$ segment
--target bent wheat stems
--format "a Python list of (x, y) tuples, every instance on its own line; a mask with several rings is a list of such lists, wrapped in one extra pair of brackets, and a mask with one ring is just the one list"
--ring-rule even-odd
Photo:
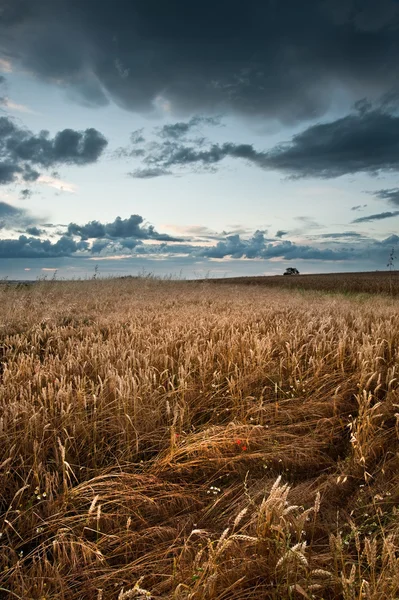
[(375, 600), (399, 597), (399, 437), (399, 304), (395, 298), (382, 296), (347, 296), (222, 283), (157, 281), (142, 278), (77, 282), (39, 282), (29, 287), (0, 286), (1, 313), (0, 322), (0, 589), (2, 597), (41, 600), (122, 600), (126, 598), (168, 598), (176, 600), (314, 599)]

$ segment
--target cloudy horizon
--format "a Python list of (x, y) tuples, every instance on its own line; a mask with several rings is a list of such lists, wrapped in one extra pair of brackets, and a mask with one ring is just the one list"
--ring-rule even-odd
[(399, 2), (395, 0), (372, 1), (312, 0), (302, 6), (292, 0), (231, 2), (226, 6), (205, 0), (199, 5), (183, 2), (108, 0), (1, 0), (0, 11), (0, 278), (31, 279), (42, 276), (71, 278), (90, 277), (96, 266), (102, 275), (135, 275), (141, 272), (186, 277), (280, 274), (291, 265), (306, 273), (386, 270), (390, 251), (399, 246), (399, 85), (396, 74), (399, 52)]

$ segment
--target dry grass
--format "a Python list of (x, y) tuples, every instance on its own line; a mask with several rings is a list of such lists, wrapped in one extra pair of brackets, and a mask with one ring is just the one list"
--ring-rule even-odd
[(1, 287), (0, 464), (0, 597), (41, 600), (114, 600), (170, 598), (176, 600), (314, 599), (377, 600), (399, 597), (399, 529), (397, 516), (399, 499), (399, 321), (398, 300), (388, 297), (346, 297), (259, 287), (141, 280), (71, 282), (41, 282), (29, 287)]

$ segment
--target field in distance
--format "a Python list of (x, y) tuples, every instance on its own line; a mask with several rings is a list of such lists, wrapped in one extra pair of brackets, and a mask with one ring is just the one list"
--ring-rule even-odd
[[(388, 295), (345, 295), (222, 282), (178, 282), (132, 279), (73, 282), (42, 281), (28, 286), (0, 286), (0, 598), (43, 600), (125, 600), (129, 599), (218, 600), (305, 599), (380, 600), (399, 597), (399, 299)], [(306, 276), (280, 277), (285, 285), (305, 280)]]
[(237, 277), (221, 279), (208, 279), (211, 281), (218, 283), (257, 285), (290, 289), (309, 289), (329, 292), (350, 293), (375, 293), (382, 294), (399, 295), (399, 271), (376, 271), (371, 272), (330, 273), (322, 274), (313, 274), (262, 276)]

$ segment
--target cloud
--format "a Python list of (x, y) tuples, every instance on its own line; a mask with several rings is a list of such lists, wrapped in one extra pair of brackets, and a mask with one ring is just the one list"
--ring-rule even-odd
[(174, 169), (183, 170), (188, 168), (198, 171), (208, 170), (215, 171), (221, 162), (227, 158), (242, 160), (261, 169), (278, 171), (292, 178), (333, 178), (345, 175), (362, 172), (374, 175), (380, 172), (399, 172), (399, 115), (391, 111), (392, 107), (380, 100), (378, 105), (370, 108), (369, 104), (357, 103), (355, 111), (344, 117), (336, 120), (311, 126), (293, 136), (291, 140), (280, 144), (268, 150), (258, 150), (251, 144), (227, 142), (223, 143), (211, 143), (205, 138), (186, 140), (183, 135), (191, 128), (190, 121), (166, 125), (158, 133), (159, 139), (149, 143), (139, 151), (143, 155), (142, 166), (129, 174), (133, 177), (144, 178), (157, 177), (171, 173)]
[(254, 116), (259, 115), (291, 123), (319, 117), (330, 107), (333, 88), (339, 87), (348, 97), (382, 93), (391, 87), (399, 56), (397, 40), (398, 6), (396, 0), (382, 0), (378, 5), (372, 0), (361, 2), (354, 0), (309, 0), (299, 5), (297, 0), (269, 2), (231, 0), (227, 11), (225, 4), (205, 0), (199, 5), (185, 0), (140, 2), (121, 0), (97, 0), (94, 15), (91, 3), (74, 0), (6, 1), (0, 27), (1, 49), (10, 60), (0, 62), (4, 70), (11, 70), (11, 61), (38, 76), (67, 89), (72, 97), (89, 106), (102, 106), (111, 99), (124, 108), (139, 112), (167, 109), (176, 114), (231, 112)]
[(372, 110), (359, 113), (354, 113), (331, 122), (312, 126), (294, 136), (290, 142), (278, 146), (266, 153), (264, 160), (264, 167), (278, 170), (294, 177), (308, 177), (331, 178), (354, 173), (365, 172), (371, 174), (376, 174), (381, 171), (399, 171), (399, 116), (385, 111), (381, 107)]
[(83, 131), (77, 131), (70, 129), (65, 129), (59, 132), (52, 139), (47, 131), (42, 131), (37, 135), (22, 127), (15, 121), (7, 117), (0, 117), (0, 184), (8, 184), (20, 177), (25, 181), (36, 181), (41, 174), (37, 169), (48, 168), (58, 165), (86, 165), (97, 161), (108, 143), (104, 136), (97, 129), (90, 128)]
[(28, 106), (21, 104), (15, 102), (9, 98), (5, 96), (1, 97), (0, 98), (0, 106), (4, 106), (7, 110), (12, 111), (34, 114), (34, 110), (33, 112)]
[(126, 219), (119, 217), (109, 223), (94, 221), (81, 225), (70, 223), (56, 242), (43, 238), (45, 231), (33, 223), (27, 212), (5, 203), (0, 203), (0, 228), (24, 227), (24, 234), (15, 239), (0, 239), (0, 258), (23, 258), (68, 257), (92, 259), (101, 258), (141, 257), (146, 260), (154, 259), (163, 260), (183, 257), (192, 261), (214, 260), (218, 261), (251, 260), (268, 261), (272, 260), (339, 261), (360, 261), (371, 255), (375, 264), (385, 264), (387, 248), (397, 244), (399, 237), (395, 235), (380, 241), (360, 235), (356, 232), (331, 233), (312, 236), (312, 241), (307, 244), (298, 244), (287, 239), (266, 238), (266, 231), (258, 230), (251, 235), (238, 233), (225, 233), (215, 234), (203, 226), (198, 229), (187, 228), (187, 233), (205, 235), (207, 241), (192, 237), (177, 238), (155, 230), (152, 225), (148, 225), (140, 215), (132, 215)]
[(152, 168), (137, 169), (127, 174), (132, 177), (139, 179), (150, 179), (166, 175), (170, 175), (171, 173), (169, 170), (158, 167)]
[(277, 238), (281, 238), (289, 233), (287, 232), (289, 231), (284, 230), (279, 230), (276, 232), (276, 236)]
[(31, 226), (26, 228), (26, 233), (32, 236), (39, 236), (41, 235), (46, 232), (42, 229), (40, 229), (35, 226)]
[[(266, 167), (265, 161), (266, 153), (256, 151), (251, 144), (238, 144), (227, 142), (223, 144), (211, 143), (204, 137), (191, 140), (184, 140), (184, 131), (188, 131), (191, 127), (190, 123), (176, 123), (172, 125), (166, 125), (157, 133), (162, 141), (154, 141), (147, 144), (145, 150), (140, 148), (140, 153), (143, 157), (142, 163), (144, 166), (129, 173), (131, 177), (146, 179), (172, 174), (171, 169), (184, 169), (188, 167), (195, 170), (215, 171), (218, 164), (227, 157), (245, 160), (262, 167)], [(134, 156), (134, 151), (122, 148), (117, 151), (118, 155)], [(207, 119), (201, 118), (199, 122), (207, 122)]]
[(346, 231), (348, 232), (332, 233), (320, 234), (317, 236), (318, 238), (331, 239), (363, 239), (366, 237), (361, 234), (357, 232), (351, 231)]
[(62, 192), (76, 193), (77, 189), (77, 185), (62, 180), (58, 177), (44, 175), (40, 175), (37, 182), (54, 188)]
[(185, 137), (187, 133), (201, 126), (219, 126), (221, 121), (220, 117), (212, 117), (194, 116), (187, 122), (179, 122), (164, 125), (159, 131), (159, 136), (163, 138), (176, 140)]
[(82, 239), (119, 238), (132, 238), (140, 240), (175, 241), (180, 241), (180, 238), (173, 237), (166, 234), (162, 234), (157, 232), (152, 225), (145, 224), (143, 217), (139, 215), (132, 215), (128, 218), (124, 219), (118, 216), (113, 222), (105, 223), (94, 220), (83, 225), (79, 225), (75, 223), (69, 223), (67, 230), (67, 236), (78, 236)]
[(232, 259), (260, 259), (269, 260), (273, 258), (280, 258), (288, 260), (300, 259), (325, 260), (331, 261), (340, 260), (347, 260), (351, 254), (350, 250), (344, 249), (335, 250), (329, 249), (322, 249), (310, 246), (299, 245), (287, 240), (280, 242), (267, 242), (263, 233), (257, 230), (253, 236), (248, 239), (244, 239), (237, 235), (227, 236), (225, 240), (218, 242), (214, 247), (202, 248), (195, 252), (196, 256), (204, 258), (222, 259), (228, 257)]
[[(21, 171), (19, 167), (17, 172), (19, 172), (19, 174), (22, 170), (22, 177), (23, 179), (26, 183), (33, 182), (37, 181), (40, 177), (40, 173), (34, 169), (33, 169), (31, 165), (30, 165), (26, 163)], [(0, 183), (1, 185), (1, 181), (0, 179)]]
[(358, 218), (352, 221), (352, 223), (360, 223), (376, 221), (395, 217), (399, 215), (399, 209), (398, 211), (388, 212), (384, 212), (367, 216)]
[[(129, 174), (133, 177), (138, 178), (151, 178), (165, 175), (170, 173), (167, 169), (160, 166), (167, 156), (176, 151), (184, 148), (184, 144), (190, 143), (194, 144), (192, 150), (199, 148), (207, 143), (207, 139), (203, 136), (203, 128), (221, 126), (221, 117), (208, 117), (197, 115), (186, 121), (168, 123), (160, 127), (155, 127), (152, 131), (152, 139), (146, 140), (143, 134), (144, 128), (133, 131), (130, 136), (130, 145), (118, 148), (113, 152), (113, 156), (117, 158), (142, 158), (144, 164), (150, 165), (157, 163), (159, 164), (158, 168), (154, 167), (152, 168), (148, 167), (137, 169)], [(191, 132), (200, 133), (201, 137), (190, 139), (185, 136)]]
[(37, 218), (30, 214), (30, 212), (25, 209), (19, 208), (2, 201), (0, 203), (0, 229), (14, 229), (20, 227), (25, 227), (33, 224), (37, 222)]
[(399, 188), (393, 188), (389, 189), (383, 189), (373, 192), (367, 192), (379, 199), (386, 200), (391, 204), (395, 206), (399, 206)]
[(364, 205), (358, 205), (352, 206), (350, 210), (353, 211), (360, 211), (364, 208), (367, 207), (367, 204), (362, 204)]
[[(0, 58), (0, 70), (2, 70), (4, 72), (8, 73), (12, 72), (12, 66), (10, 61), (3, 58)], [(5, 77), (1, 76), (3, 80), (5, 79), (3, 78)]]
[(32, 192), (30, 189), (26, 188), (20, 191), (20, 198), (25, 200), (31, 197), (32, 196)]
[(138, 144), (145, 142), (145, 137), (144, 139), (143, 133), (144, 129), (142, 128), (132, 132), (130, 136), (130, 140), (133, 145)]
[(227, 236), (212, 247), (204, 247), (200, 245), (185, 243), (162, 242), (157, 245), (148, 245), (142, 240), (130, 238), (101, 239), (95, 241), (91, 248), (88, 242), (83, 240), (77, 241), (65, 236), (55, 243), (22, 236), (17, 240), (0, 240), (0, 257), (28, 257), (32, 258), (47, 257), (60, 257), (113, 258), (126, 258), (130, 256), (140, 257), (144, 260), (156, 257), (163, 259), (185, 257), (193, 261), (204, 260), (268, 260), (277, 259), (293, 261), (299, 260), (312, 261), (360, 261), (371, 254), (375, 263), (385, 265), (387, 249), (399, 243), (399, 236), (391, 236), (382, 241), (372, 240), (357, 242), (355, 246), (351, 246), (346, 243), (332, 248), (298, 244), (286, 240), (279, 242), (269, 242), (260, 231), (245, 239), (238, 235)]
[(310, 229), (317, 229), (321, 227), (322, 227), (321, 224), (316, 221), (311, 217), (309, 217), (305, 215), (306, 216), (299, 216), (295, 217), (294, 216), (295, 220), (299, 221), (305, 231), (306, 231)]
[(206, 226), (200, 225), (191, 225), (187, 226), (177, 225), (166, 225), (165, 228), (172, 230), (185, 236), (191, 236), (195, 239), (204, 240), (209, 240), (220, 239), (224, 234), (220, 234)]
[(22, 169), (16, 165), (11, 163), (4, 162), (0, 162), (0, 184), (8, 184), (13, 182), (16, 178), (17, 174), (21, 173)]
[(160, 154), (148, 157), (148, 161), (161, 162), (165, 167), (184, 166), (200, 163), (205, 166), (214, 165), (218, 163), (227, 157), (244, 159), (257, 164), (261, 164), (266, 154), (256, 151), (251, 144), (237, 144), (228, 142), (223, 144), (213, 144), (208, 148), (204, 150), (196, 148), (192, 146), (187, 146), (170, 143), (159, 145)]
[(60, 238), (57, 242), (53, 243), (48, 240), (41, 240), (23, 235), (16, 239), (0, 239), (0, 258), (35, 258), (72, 256), (75, 252), (86, 250), (88, 245), (84, 242), (76, 242), (70, 238), (66, 237)]

